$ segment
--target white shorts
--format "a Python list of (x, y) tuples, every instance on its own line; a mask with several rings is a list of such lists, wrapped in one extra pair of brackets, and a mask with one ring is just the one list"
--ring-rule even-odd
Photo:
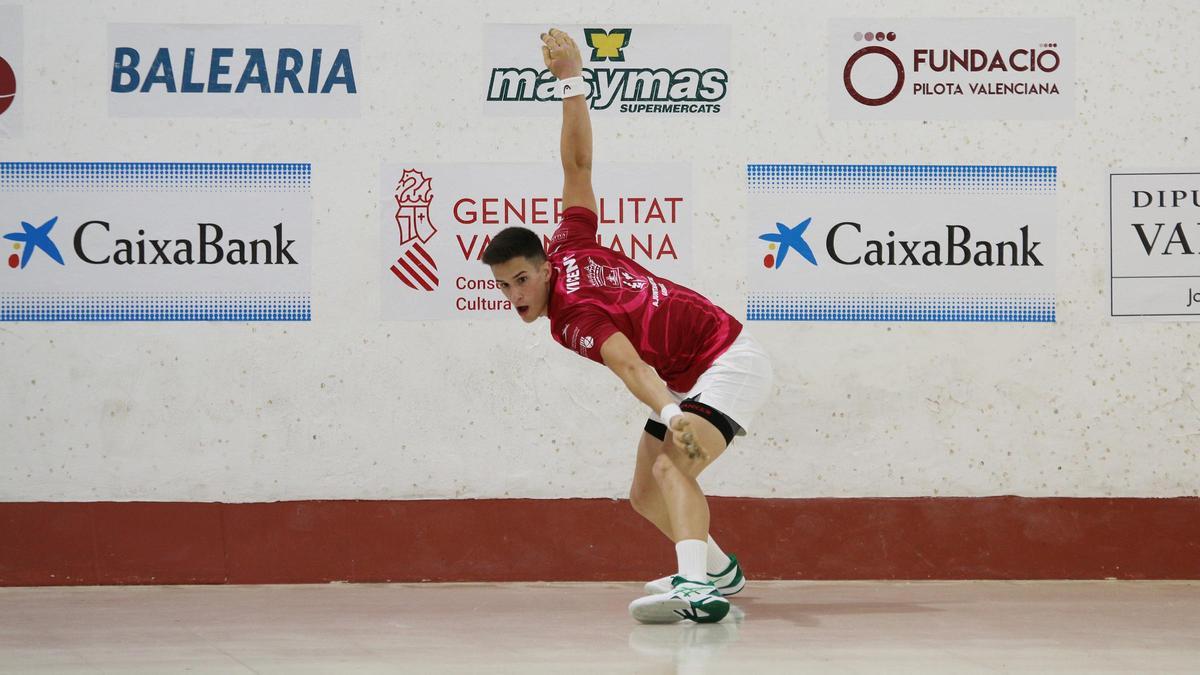
[[(757, 413), (769, 397), (773, 382), (773, 369), (768, 355), (744, 328), (736, 340), (698, 379), (694, 386), (687, 392), (668, 391), (678, 404), (687, 399), (694, 399), (722, 413), (734, 422), (736, 435), (745, 436), (747, 428), (751, 426)], [(655, 411), (649, 419), (661, 425), (662, 421)]]

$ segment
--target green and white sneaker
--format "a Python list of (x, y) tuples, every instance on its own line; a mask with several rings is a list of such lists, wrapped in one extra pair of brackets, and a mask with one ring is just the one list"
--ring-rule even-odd
[[(708, 574), (708, 581), (715, 586), (722, 596), (732, 596), (744, 589), (746, 581), (739, 563), (735, 555), (729, 554), (730, 563), (724, 570), (716, 574)], [(672, 582), (673, 576), (668, 576), (645, 583), (644, 589), (647, 594), (656, 594), (669, 593), (672, 588)]]
[(641, 623), (672, 623), (685, 619), (698, 623), (715, 623), (724, 618), (730, 611), (730, 604), (711, 583), (694, 582), (676, 575), (672, 580), (672, 590), (668, 593), (645, 596), (634, 600), (629, 607), (630, 614)]

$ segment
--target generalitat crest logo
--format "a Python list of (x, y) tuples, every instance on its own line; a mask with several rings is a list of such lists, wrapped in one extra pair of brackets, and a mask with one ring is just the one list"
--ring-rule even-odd
[(403, 283), (414, 290), (432, 291), (439, 286), (436, 263), (425, 247), (437, 232), (436, 226), (430, 220), (430, 206), (434, 196), (431, 189), (432, 178), (427, 177), (420, 171), (413, 169), (405, 169), (402, 174), (394, 195), (397, 205), (395, 218), (399, 231), (400, 244), (402, 252), (390, 269)]
[(813, 218), (809, 217), (793, 227), (789, 227), (781, 223), (776, 223), (777, 231), (760, 235), (758, 239), (768, 242), (769, 252), (764, 256), (763, 265), (769, 269), (777, 269), (781, 267), (789, 250), (795, 250), (805, 259), (815, 266), (818, 264), (813, 251), (803, 237)]
[(50, 233), (57, 222), (58, 217), (56, 216), (39, 226), (35, 226), (30, 223), (22, 221), (21, 225), (22, 231), (5, 234), (3, 238), (14, 242), (13, 247), (14, 252), (8, 256), (8, 267), (24, 269), (29, 262), (36, 250), (40, 249), (50, 258), (61, 265), (65, 265), (63, 258), (57, 247), (50, 237)]
[(589, 60), (593, 62), (604, 61), (621, 62), (625, 61), (623, 49), (629, 45), (632, 29), (628, 28), (620, 28), (607, 31), (597, 28), (585, 28), (584, 32), (587, 45), (593, 49)]

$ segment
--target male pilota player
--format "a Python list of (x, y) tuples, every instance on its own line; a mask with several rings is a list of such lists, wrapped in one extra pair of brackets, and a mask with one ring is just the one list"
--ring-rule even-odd
[(596, 200), (591, 182), (592, 136), (580, 50), (565, 32), (552, 28), (542, 36), (544, 63), (557, 78), (563, 113), (560, 150), (564, 175), (561, 221), (546, 252), (539, 234), (518, 226), (504, 229), (493, 238), (482, 255), (504, 294), (526, 323), (548, 316), (552, 337), (566, 348), (608, 367), (652, 413), (640, 438), (630, 496), (633, 508), (675, 542), (679, 572), (645, 584), (648, 595), (631, 602), (630, 612), (638, 621), (659, 623), (686, 619), (702, 623), (721, 621), (731, 608), (726, 597), (741, 591), (746, 582), (736, 556), (725, 554), (709, 535), (709, 507), (696, 479), (748, 425), (769, 394), (773, 374), (769, 358), (733, 317), (696, 292), (652, 274), (626, 256), (597, 244)]

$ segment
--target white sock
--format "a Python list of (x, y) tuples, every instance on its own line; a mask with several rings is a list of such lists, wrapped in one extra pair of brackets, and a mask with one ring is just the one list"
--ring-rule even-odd
[(714, 575), (724, 571), (729, 566), (730, 560), (729, 556), (722, 550), (710, 535), (707, 540), (707, 572)]
[(696, 539), (680, 540), (675, 544), (679, 568), (678, 574), (686, 579), (703, 583), (708, 583), (706, 572), (707, 542)]

